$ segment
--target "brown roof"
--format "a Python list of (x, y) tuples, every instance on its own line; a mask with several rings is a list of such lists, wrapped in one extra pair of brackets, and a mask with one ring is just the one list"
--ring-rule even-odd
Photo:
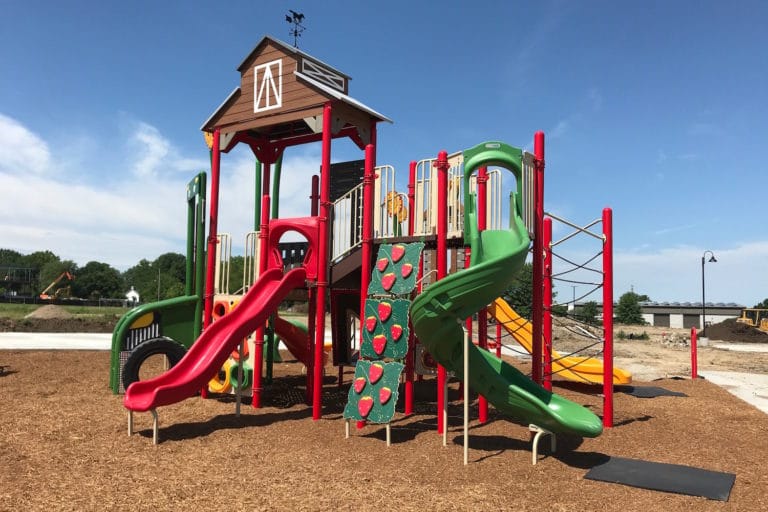
[(347, 127), (354, 127), (363, 140), (368, 139), (371, 123), (391, 120), (348, 95), (348, 76), (300, 50), (270, 37), (264, 37), (259, 43), (238, 66), (241, 76), (240, 86), (233, 91), (200, 128), (204, 131), (211, 132), (218, 127), (227, 141), (224, 145), (226, 151), (235, 135), (247, 132), (250, 137), (283, 140), (287, 138), (315, 134), (320, 131), (323, 108), (328, 101), (334, 102), (334, 131)]

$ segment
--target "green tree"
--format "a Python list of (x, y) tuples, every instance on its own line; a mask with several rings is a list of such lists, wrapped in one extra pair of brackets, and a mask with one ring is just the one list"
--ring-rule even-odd
[(176, 281), (184, 284), (186, 277), (186, 258), (184, 255), (177, 253), (166, 253), (159, 256), (153, 263), (155, 271), (159, 270), (161, 274), (164, 274)]
[(621, 296), (615, 309), (615, 316), (618, 323), (633, 325), (643, 325), (646, 323), (642, 316), (640, 303), (642, 298), (648, 299), (648, 297), (644, 295), (639, 295), (631, 291), (625, 293)]
[(0, 266), (7, 266), (22, 267), (24, 260), (24, 256), (20, 253), (14, 250), (8, 249), (0, 249)]
[(520, 315), (525, 318), (531, 318), (532, 305), (533, 301), (532, 287), (533, 279), (533, 268), (531, 263), (525, 263), (503, 295), (504, 300)]
[(153, 269), (152, 263), (143, 258), (138, 264), (130, 268), (123, 273), (123, 279), (128, 290), (132, 285), (140, 296), (142, 301), (152, 301), (156, 296), (158, 272)]
[(73, 284), (73, 292), (76, 296), (89, 299), (108, 298), (123, 298), (125, 285), (122, 276), (118, 270), (105, 263), (92, 261), (78, 270), (77, 276)]
[(763, 309), (768, 309), (768, 298), (765, 298), (763, 301), (755, 305), (754, 308)]
[[(177, 253), (165, 253), (157, 258), (152, 265), (154, 271), (160, 275), (159, 300), (177, 297), (184, 294), (186, 278), (186, 257)], [(154, 296), (157, 297), (157, 289)]]
[(243, 284), (244, 265), (245, 261), (243, 256), (232, 256), (230, 260), (230, 290), (235, 291), (240, 290)]
[(34, 269), (37, 273), (36, 293), (38, 293), (50, 284), (50, 281), (47, 282), (40, 279), (40, 271), (49, 263), (56, 262), (60, 262), (59, 257), (51, 251), (45, 250), (47, 251), (37, 251), (23, 257), (23, 261), (22, 262), (23, 266)]
[(579, 315), (581, 318), (581, 320), (588, 324), (597, 324), (597, 317), (599, 310), (597, 302), (593, 301), (588, 301), (582, 305)]

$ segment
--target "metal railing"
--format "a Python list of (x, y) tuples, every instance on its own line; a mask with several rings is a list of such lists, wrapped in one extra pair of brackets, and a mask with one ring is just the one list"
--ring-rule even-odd
[(350, 190), (334, 202), (332, 209), (331, 260), (334, 261), (362, 243), (362, 239), (363, 186), (362, 182)]
[(258, 231), (250, 231), (246, 236), (244, 252), (245, 252), (244, 259), (243, 280), (241, 293), (245, 293), (256, 280), (259, 270), (259, 242)]
[(523, 221), (528, 230), (529, 236), (533, 238), (535, 219), (535, 186), (534, 155), (524, 151), (522, 161), (522, 193), (523, 197), (521, 199), (523, 206)]
[[(435, 158), (418, 161), (416, 169), (414, 212), (410, 212), (414, 217), (414, 235), (419, 236), (437, 234), (437, 202), (438, 198), (436, 172), (434, 166)], [(447, 237), (452, 238), (458, 238), (463, 236), (463, 175), (464, 171), (463, 162), (463, 152), (449, 154), (448, 185), (448, 228)], [(488, 229), (501, 229), (502, 223), (502, 173), (497, 169), (488, 170), (487, 216), (486, 223)], [(476, 174), (470, 178), (470, 191), (474, 193), (477, 189)]]
[(231, 252), (232, 243), (231, 242), (231, 236), (227, 233), (220, 233), (217, 235), (215, 277), (214, 284), (214, 293), (218, 294), (222, 293), (229, 294), (229, 280), (230, 274)]

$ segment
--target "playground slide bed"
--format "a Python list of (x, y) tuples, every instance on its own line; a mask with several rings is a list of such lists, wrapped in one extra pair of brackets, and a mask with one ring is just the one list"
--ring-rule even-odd
[[(235, 418), (233, 399), (192, 399), (160, 409), (161, 444), (151, 445), (151, 415), (138, 413), (135, 424), (138, 434), (128, 438), (122, 397), (111, 394), (106, 383), (110, 353), (82, 351), (0, 351), (0, 363), (6, 370), (0, 377), (0, 508), (22, 510), (487, 510), (620, 510), (625, 511), (768, 510), (768, 445), (763, 436), (768, 430), (768, 417), (710, 382), (668, 379), (651, 383), (687, 395), (640, 399), (619, 392), (615, 399), (615, 426), (594, 440), (558, 436), (558, 451), (532, 466), (528, 430), (491, 412), (488, 424), (471, 423), (469, 467), (462, 467), (461, 407), (456, 383), (451, 384), (448, 446), (443, 448), (435, 429), (433, 379), (416, 384), (416, 414), (407, 418), (398, 413), (392, 426), (392, 446), (387, 449), (382, 426), (354, 430), (346, 441), (341, 413), (347, 388), (337, 389), (333, 370), (329, 370), (324, 390), (327, 404), (322, 420), (313, 422), (310, 409), (302, 403), (304, 377), (300, 364), (289, 360), (275, 366), (276, 383), (266, 390), (263, 410), (244, 407), (242, 417)], [(611, 456), (685, 465), (737, 475), (728, 503), (583, 479), (587, 471)], [(585, 395), (585, 387), (556, 382), (555, 391), (600, 413), (601, 401), (596, 389)], [(352, 379), (352, 368), (345, 372), (347, 387)]]

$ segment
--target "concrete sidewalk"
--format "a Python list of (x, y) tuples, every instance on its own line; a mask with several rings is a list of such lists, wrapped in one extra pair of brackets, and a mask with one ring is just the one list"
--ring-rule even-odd
[(735, 372), (719, 371), (705, 371), (698, 374), (713, 383), (722, 387), (731, 393), (768, 414), (768, 375)]
[(45, 350), (110, 350), (112, 333), (28, 333), (6, 332), (0, 334), (0, 349)]
[[(6, 332), (0, 334), (0, 350), (111, 350), (111, 333), (36, 333)], [(331, 344), (331, 332), (325, 332), (325, 344)], [(286, 349), (285, 345), (281, 343), (279, 348)]]

